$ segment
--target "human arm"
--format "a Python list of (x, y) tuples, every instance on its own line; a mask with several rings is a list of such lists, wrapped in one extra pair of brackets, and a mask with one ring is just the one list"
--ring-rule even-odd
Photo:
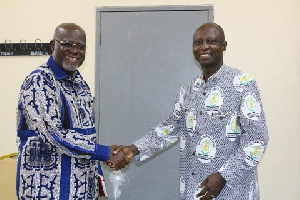
[(235, 152), (231, 156), (223, 165), (219, 170), (220, 174), (224, 177), (229, 184), (237, 183), (246, 173), (255, 169), (259, 163), (264, 153), (269, 140), (267, 127), (266, 122), (259, 91), (256, 81), (253, 79), (248, 82), (243, 91), (241, 95), (241, 101), (237, 115), (241, 130), (239, 146)]
[[(129, 146), (120, 146), (116, 153), (116, 154), (123, 151), (128, 156), (126, 161), (124, 161), (125, 165), (129, 163), (134, 156), (138, 162), (144, 160), (149, 157), (153, 155), (157, 152), (163, 149), (167, 148), (176, 142), (181, 133), (182, 126), (180, 126), (181, 120), (184, 118), (181, 113), (183, 98), (183, 94), (182, 89), (180, 93), (176, 98), (176, 102), (174, 110), (168, 118), (160, 123), (155, 127), (146, 135), (135, 142)], [(112, 167), (116, 163), (111, 161), (112, 162), (107, 164)]]
[[(110, 157), (110, 148), (96, 143), (96, 138), (94, 125), (92, 119), (92, 107), (91, 103), (93, 99), (88, 92), (86, 96), (79, 100), (83, 103), (81, 108), (77, 110), (77, 107), (73, 105), (64, 106), (65, 99), (58, 85), (59, 84), (51, 73), (43, 70), (35, 72), (26, 78), (22, 86), (19, 97), (19, 109), (22, 114), (21, 116), (24, 118), (23, 123), (26, 123), (26, 129), (34, 133), (33, 135), (39, 138), (40, 141), (50, 148), (55, 149), (55, 151), (73, 157), (77, 157), (89, 159), (106, 160)], [(79, 124), (75, 121), (70, 120), (70, 127), (65, 126), (66, 122), (65, 116), (69, 116), (65, 113), (71, 113), (78, 118), (82, 117), (82, 124)], [(85, 111), (85, 117), (84, 118), (77, 114), (81, 110)], [(84, 87), (81, 84), (80, 87)], [(85, 126), (82, 126), (83, 122)]]
[(169, 117), (164, 120), (151, 130), (144, 136), (133, 143), (139, 150), (139, 154), (135, 156), (135, 161), (139, 162), (143, 161), (154, 155), (158, 152), (169, 147), (178, 141), (179, 138), (184, 134), (185, 120), (184, 97), (186, 91), (186, 87), (181, 87), (181, 88), (177, 95), (175, 99), (175, 104), (174, 108)]

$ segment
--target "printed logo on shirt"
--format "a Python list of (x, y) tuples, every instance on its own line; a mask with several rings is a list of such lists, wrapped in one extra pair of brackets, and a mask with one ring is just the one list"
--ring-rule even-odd
[(247, 73), (242, 73), (244, 74), (239, 75), (234, 78), (233, 83), (237, 91), (241, 92), (243, 91), (243, 87), (250, 81), (254, 79)]
[(186, 125), (189, 135), (192, 136), (194, 131), (195, 131), (196, 123), (197, 123), (196, 118), (195, 111), (192, 107), (187, 113), (186, 118)]
[(223, 96), (220, 88), (213, 88), (209, 93), (205, 101), (205, 107), (208, 114), (211, 115), (219, 113), (220, 108), (223, 103)]
[(194, 91), (198, 91), (200, 88), (203, 82), (203, 79), (200, 77), (196, 79), (194, 83), (193, 88)]
[(215, 107), (217, 103), (219, 98), (219, 94), (217, 93), (213, 93), (210, 95), (209, 104), (210, 102), (210, 107)]
[(199, 143), (196, 148), (196, 152), (198, 160), (199, 160), (203, 163), (208, 163), (215, 157), (216, 151), (216, 147), (214, 143), (213, 142), (212, 138), (208, 135), (203, 135)]
[(230, 141), (235, 141), (238, 135), (241, 134), (241, 130), (238, 120), (237, 114), (235, 112), (231, 117), (226, 126), (226, 135)]
[(159, 126), (155, 128), (156, 133), (157, 131), (158, 136), (162, 137), (169, 134), (172, 130), (173, 132), (174, 126)]
[(253, 141), (255, 142), (251, 142), (248, 146), (243, 149), (246, 155), (246, 156), (245, 160), (248, 165), (252, 166), (256, 166), (259, 162), (260, 161), (265, 149), (263, 142), (259, 141)]
[(173, 130), (174, 128), (175, 127), (171, 125), (169, 126), (159, 126), (155, 128), (155, 131), (159, 137), (164, 137), (163, 144), (162, 142), (162, 147), (167, 147), (171, 145), (177, 141), (177, 137), (173, 136), (169, 136), (169, 132), (170, 134)]
[(183, 134), (180, 138), (180, 153), (182, 153), (185, 148), (186, 140), (185, 136)]
[(245, 73), (244, 72), (240, 78), (240, 83), (241, 85), (245, 85), (249, 82), (248, 81), (252, 80), (252, 78), (249, 74)]
[(261, 110), (261, 106), (254, 96), (254, 95), (248, 93), (248, 94), (245, 95), (244, 100), (242, 107), (242, 111), (245, 116), (250, 119), (254, 120), (258, 120), (258, 119), (260, 116)]

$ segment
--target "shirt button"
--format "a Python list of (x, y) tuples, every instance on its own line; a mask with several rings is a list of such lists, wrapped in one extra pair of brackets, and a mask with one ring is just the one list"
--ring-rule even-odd
[(193, 152), (192, 155), (195, 155), (195, 152)]
[(191, 175), (195, 175), (194, 171), (193, 173), (192, 171)]
[(204, 97), (206, 94), (206, 92), (203, 92)]

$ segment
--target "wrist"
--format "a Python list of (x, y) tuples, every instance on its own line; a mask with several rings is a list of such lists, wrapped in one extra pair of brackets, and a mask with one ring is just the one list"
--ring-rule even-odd
[(94, 160), (107, 161), (110, 157), (110, 148), (109, 146), (101, 145), (96, 143), (95, 146), (95, 150), (92, 155), (91, 159)]
[(133, 154), (133, 156), (135, 156), (139, 154), (139, 151), (137, 147), (133, 144), (132, 143), (129, 147), (131, 151)]

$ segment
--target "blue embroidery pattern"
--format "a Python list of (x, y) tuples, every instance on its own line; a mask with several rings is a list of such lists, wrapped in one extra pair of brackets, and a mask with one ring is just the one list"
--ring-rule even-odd
[[(43, 199), (47, 200), (82, 199), (95, 199), (98, 195), (98, 176), (101, 169), (98, 161), (90, 160), (90, 156), (95, 150), (96, 135), (94, 124), (93, 98), (88, 86), (78, 71), (73, 78), (69, 77), (55, 63), (51, 56), (47, 63), (41, 66), (30, 74), (24, 81), (19, 94), (18, 109), (17, 120), (18, 118), (18, 136), (20, 140), (19, 151), (17, 181), (17, 191), (18, 199)], [(87, 155), (78, 155), (78, 151), (85, 152)]]

